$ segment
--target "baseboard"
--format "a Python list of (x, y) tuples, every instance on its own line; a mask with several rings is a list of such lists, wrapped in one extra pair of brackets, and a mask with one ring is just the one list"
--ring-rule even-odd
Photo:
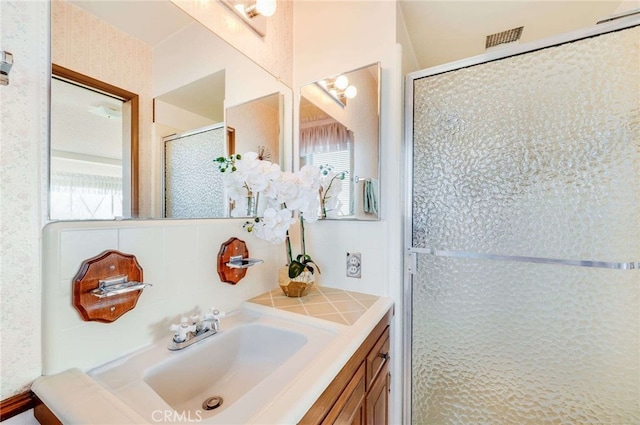
[(3, 421), (24, 412), (34, 408), (38, 401), (37, 396), (30, 390), (0, 401), (0, 421)]

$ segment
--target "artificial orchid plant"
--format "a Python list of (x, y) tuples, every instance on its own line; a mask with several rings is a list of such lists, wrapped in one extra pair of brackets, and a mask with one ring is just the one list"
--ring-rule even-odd
[[(304, 229), (304, 223), (317, 221), (320, 209), (325, 216), (326, 208), (339, 206), (338, 196), (345, 173), (335, 173), (328, 166), (319, 167), (312, 165), (306, 165), (296, 172), (281, 171), (279, 165), (259, 158), (256, 152), (248, 152), (243, 155), (235, 154), (228, 157), (221, 157), (216, 159), (219, 169), (223, 174), (223, 180), (228, 196), (235, 204), (230, 216), (239, 217), (246, 216), (247, 203), (260, 199), (260, 208), (254, 219), (245, 223), (244, 229), (260, 238), (275, 244), (286, 242), (290, 278), (296, 278), (306, 270), (313, 274), (316, 269), (320, 272), (318, 266), (306, 252)], [(294, 214), (297, 210), (301, 229), (301, 245), (302, 253), (293, 258), (289, 233), (290, 226), (296, 222)]]

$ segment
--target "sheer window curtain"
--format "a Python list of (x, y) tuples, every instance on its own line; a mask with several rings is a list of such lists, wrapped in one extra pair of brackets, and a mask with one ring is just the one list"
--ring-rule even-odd
[[(302, 124), (300, 132), (300, 154), (303, 159), (303, 164), (312, 164), (318, 166), (330, 164), (336, 172), (347, 171), (350, 180), (352, 173), (352, 157), (354, 136), (353, 132), (337, 121), (331, 120), (313, 121)], [(338, 198), (341, 204), (332, 212), (339, 216), (348, 216), (353, 214), (354, 208), (351, 183), (344, 183)]]
[(50, 214), (52, 219), (63, 219), (67, 220), (84, 219), (111, 219), (122, 216), (123, 186), (122, 177), (104, 176), (63, 172), (53, 172), (51, 176), (51, 209)]

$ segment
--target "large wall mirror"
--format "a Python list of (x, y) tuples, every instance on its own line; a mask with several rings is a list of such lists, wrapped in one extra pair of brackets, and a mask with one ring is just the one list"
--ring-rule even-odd
[(380, 65), (378, 63), (322, 79), (301, 87), (299, 116), (300, 120), (299, 147), (300, 165), (311, 164), (324, 167), (328, 166), (334, 173), (344, 173), (345, 178), (331, 184), (340, 184), (342, 188), (322, 218), (333, 219), (377, 220), (380, 216), (380, 156)]
[(54, 220), (137, 218), (221, 218), (229, 217), (229, 210), (215, 160), (218, 156), (255, 151), (286, 169), (292, 168), (292, 90), (168, 0), (142, 1), (93, 1), (57, 0), (52, 3), (52, 53), (50, 218)]

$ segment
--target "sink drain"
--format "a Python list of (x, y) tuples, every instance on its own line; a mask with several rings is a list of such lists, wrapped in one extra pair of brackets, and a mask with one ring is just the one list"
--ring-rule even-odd
[(221, 406), (223, 402), (223, 398), (219, 396), (214, 396), (205, 400), (202, 405), (203, 409), (208, 410), (213, 410)]

